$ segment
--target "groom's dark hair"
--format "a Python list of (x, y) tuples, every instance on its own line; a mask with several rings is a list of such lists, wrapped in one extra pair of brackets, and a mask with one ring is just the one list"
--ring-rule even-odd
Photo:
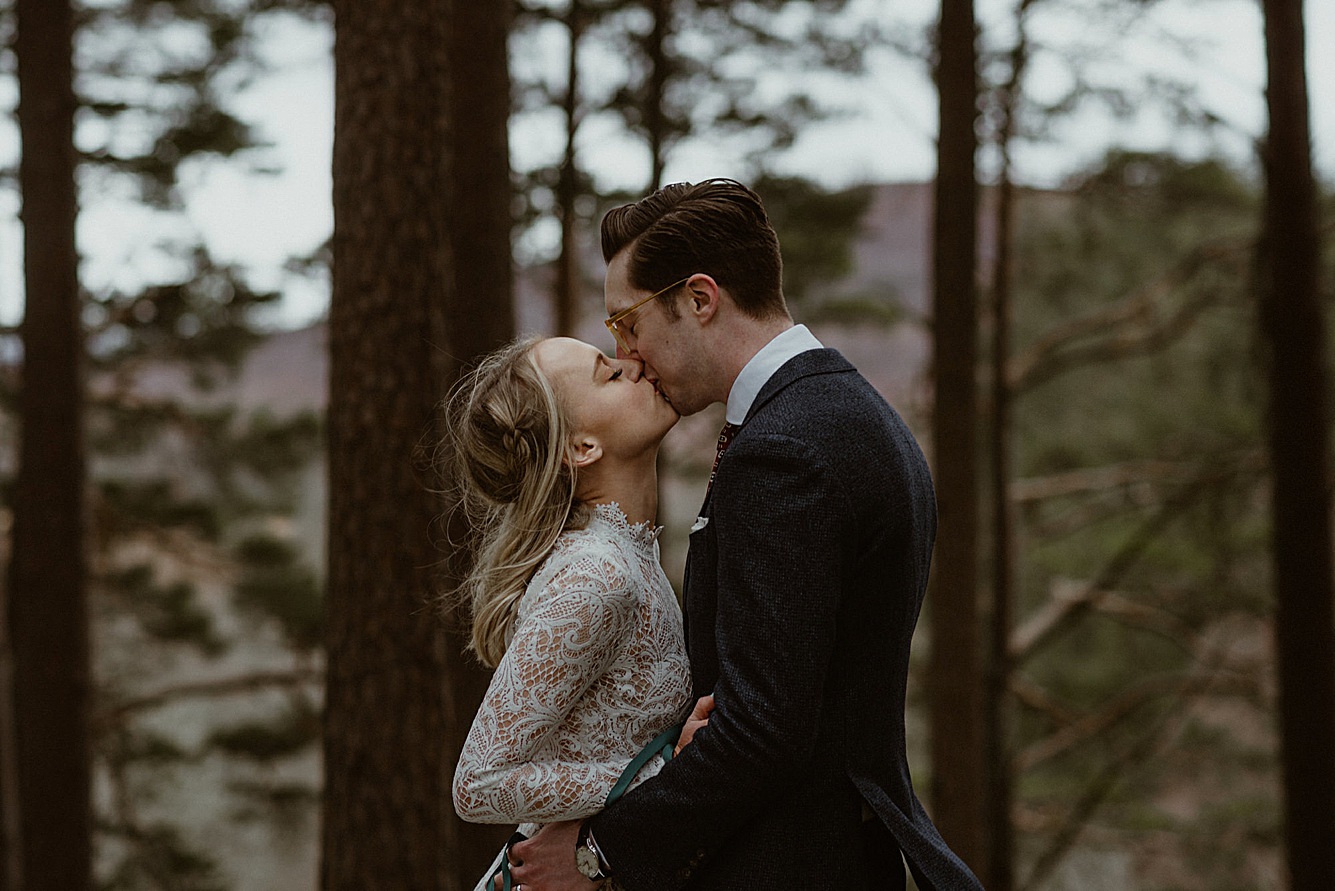
[[(655, 291), (698, 272), (708, 274), (730, 294), (741, 311), (757, 319), (787, 314), (782, 288), (782, 263), (778, 240), (758, 194), (732, 179), (709, 179), (696, 184), (678, 183), (669, 185), (634, 203), (615, 208), (606, 214), (601, 223), (602, 252), (607, 262), (629, 246), (628, 279), (635, 289)], [(675, 318), (678, 312), (673, 292), (660, 297), (666, 311)]]

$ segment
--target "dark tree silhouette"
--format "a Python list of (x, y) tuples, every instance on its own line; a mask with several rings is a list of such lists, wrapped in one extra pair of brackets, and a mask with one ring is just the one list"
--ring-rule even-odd
[(991, 272), (992, 321), (991, 370), (991, 419), (987, 452), (990, 464), (992, 545), (992, 596), (984, 704), (984, 721), (987, 788), (984, 822), (987, 834), (987, 864), (984, 884), (993, 891), (1011, 891), (1015, 886), (1015, 840), (1012, 822), (1013, 792), (1009, 681), (1012, 669), (1009, 648), (1014, 616), (1016, 562), (1015, 525), (1010, 493), (1013, 464), (1012, 427), (1013, 397), (1006, 371), (1010, 359), (1013, 305), (1015, 195), (1011, 152), (1016, 134), (1021, 88), (1028, 52), (1025, 16), (1034, 0), (1019, 0), (1016, 11), (1017, 40), (1010, 52), (1008, 78), (995, 90), (996, 142), (1001, 164), (996, 191), (994, 262)]
[(562, 108), (566, 128), (564, 153), (557, 172), (556, 204), (561, 227), (560, 251), (557, 262), (555, 290), (555, 332), (560, 335), (574, 336), (579, 320), (578, 294), (580, 290), (579, 247), (576, 236), (578, 217), (576, 203), (579, 196), (580, 175), (576, 147), (576, 141), (584, 111), (580, 98), (580, 48), (591, 15), (581, 0), (571, 0), (564, 17), (568, 39), (567, 73)]
[(1266, 0), (1263, 4), (1267, 56), (1269, 133), (1263, 150), (1266, 190), (1262, 255), (1261, 316), (1263, 337), (1268, 348), (1270, 391), (1269, 445), (1273, 478), (1273, 558), (1286, 847), (1292, 889), (1328, 888), (1335, 869), (1335, 629), (1333, 592), (1324, 325), (1319, 284), (1320, 254), (1317, 192), (1312, 170), (1302, 1)]
[[(477, 674), (449, 677), (462, 666), (457, 639), (445, 634), (432, 605), (442, 556), (429, 531), (443, 506), (412, 466), (414, 451), (429, 428), (435, 406), (469, 358), (509, 335), (508, 255), (493, 287), (460, 288), (461, 264), (484, 264), (469, 280), (497, 272), (510, 234), (492, 203), (510, 207), (504, 164), (504, 114), (493, 108), (469, 120), (468, 133), (456, 126), (454, 80), (462, 70), (461, 47), (479, 41), (470, 51), (477, 64), (466, 85), (486, 84), (476, 95), (509, 104), (496, 62), (503, 61), (503, 3), (467, 10), (446, 0), (397, 5), (338, 0), (335, 6), (334, 277), (330, 321), (331, 381), (329, 416), (329, 555), (326, 641), (328, 650), (322, 888), (469, 888), (495, 849), (469, 848), (451, 812), (450, 778), (462, 724), (471, 719), (479, 687)], [(459, 227), (483, 223), (491, 234), (491, 248), (456, 260)], [(458, 180), (475, 176), (503, 192), (464, 192)], [(467, 158), (458, 146), (465, 138), (479, 141)]]
[(934, 383), (933, 434), (939, 520), (930, 599), (932, 642), (930, 676), (933, 775), (931, 800), (935, 819), (945, 839), (974, 870), (982, 871), (986, 837), (982, 820), (985, 782), (977, 577), (978, 484), (976, 471), (978, 414), (976, 381), (978, 324), (975, 274), (977, 250), (977, 192), (975, 165), (978, 87), (973, 0), (942, 0), (939, 26), (937, 80), (940, 119), (933, 247), (933, 289)]
[[(467, 89), (453, 90), (453, 120), (469, 122), (453, 128), (452, 185), (459, 224), (452, 226), (455, 294), (445, 307), (448, 343), (451, 354), (464, 363), (487, 352), (515, 336), (511, 239), (513, 191), (509, 161), (508, 125), (511, 91), (506, 45), (513, 12), (509, 3), (486, 4), (457, 0), (451, 25), (453, 84), (467, 84)], [(467, 635), (460, 617), (451, 615), (444, 662), (447, 671), (448, 725), (444, 745), (446, 764), (454, 765), (491, 675), (465, 653)], [(468, 824), (452, 816), (448, 825), (456, 857), (451, 864), (446, 888), (470, 889), (508, 834), (509, 827)], [(447, 555), (445, 586), (454, 584), (454, 554)], [(446, 542), (465, 540), (465, 530), (447, 527)]]
[(18, 472), (13, 495), (13, 525), (7, 611), (13, 656), (16, 773), (20, 816), (22, 887), (30, 891), (77, 891), (91, 884), (91, 833), (89, 703), (90, 682), (85, 553), (82, 346), (75, 226), (77, 212), (73, 131), (75, 100), (72, 83), (73, 14), (69, 0), (18, 0), (16, 39), (20, 96), (22, 222), (25, 229), (26, 306), (21, 329), (24, 357), (19, 405), (21, 433)]

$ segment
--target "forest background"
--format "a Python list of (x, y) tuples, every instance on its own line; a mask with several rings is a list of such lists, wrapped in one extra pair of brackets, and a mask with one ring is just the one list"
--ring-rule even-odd
[[(77, 165), (78, 206), (59, 193), (60, 169), (9, 166), (0, 197), (29, 232), (1, 228), (5, 316), (27, 290), (25, 325), (1, 332), (3, 527), (11, 536), (0, 714), (1, 888), (469, 887), (499, 838), (453, 823), (442, 785), (484, 679), (426, 604), (451, 574), (447, 504), (423, 458), (435, 403), (470, 357), (518, 331), (569, 332), (604, 346), (596, 224), (604, 209), (670, 180), (735, 175), (762, 191), (785, 246), (785, 287), (796, 317), (850, 357), (910, 420), (933, 461), (944, 516), (929, 607), (919, 630), (909, 723), (915, 782), (945, 834), (994, 889), (1321, 887), (1294, 825), (1329, 848), (1326, 823), (1294, 821), (1295, 788), (1322, 794), (1335, 770), (1329, 745), (1330, 585), (1302, 578), (1317, 642), (1285, 636), (1276, 488), (1286, 467), (1328, 514), (1328, 483), (1299, 460), (1278, 464), (1277, 356), (1318, 356), (1293, 393), (1311, 395), (1295, 435), (1325, 451), (1319, 315), (1287, 305), (1305, 332), (1263, 324), (1274, 301), (1276, 165), (1268, 166), (1261, 8), (1236, 2), (1076, 0), (930, 4), (586, 0), (472, 7), (435, 0), (389, 10), (294, 0), (38, 0), (5, 5), (4, 78), (17, 103), (25, 163)], [(682, 422), (664, 448), (664, 560), (676, 583), (721, 413)], [(1307, 748), (1294, 751), (1282, 697), (1285, 656), (1301, 657)], [(1331, 85), (1313, 78), (1317, 160), (1329, 172)], [(69, 130), (25, 115), (46, 89), (69, 114)], [(1328, 7), (1309, 3), (1308, 47), (1334, 36)], [(63, 329), (66, 376), (33, 338)], [(1312, 296), (1326, 308), (1335, 278), (1327, 258)], [(60, 46), (74, 46), (68, 96), (61, 105)], [(66, 292), (65, 316), (38, 313)], [(70, 747), (24, 743), (47, 731)], [(1330, 188), (1313, 184), (1329, 222)]]

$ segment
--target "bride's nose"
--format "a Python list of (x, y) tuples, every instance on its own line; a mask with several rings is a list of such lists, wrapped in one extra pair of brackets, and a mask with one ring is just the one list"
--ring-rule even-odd
[(641, 378), (643, 374), (643, 362), (633, 359), (620, 359), (619, 363), (628, 379), (633, 382), (638, 382)]

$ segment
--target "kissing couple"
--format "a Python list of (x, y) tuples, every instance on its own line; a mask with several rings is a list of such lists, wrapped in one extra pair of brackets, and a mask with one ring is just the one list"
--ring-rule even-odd
[[(911, 640), (926, 589), (936, 523), (935, 497), (926, 461), (904, 421), (851, 364), (791, 319), (782, 294), (780, 246), (758, 195), (736, 181), (673, 184), (607, 214), (602, 223), (607, 325), (617, 345), (614, 359), (594, 346), (566, 338), (519, 340), (484, 359), (447, 400), (449, 449), (476, 540), (472, 567), (461, 590), (470, 608), (472, 650), (495, 674), (464, 745), (454, 778), (454, 807), (465, 821), (521, 824), (477, 889), (673, 891), (677, 889), (904, 889), (906, 864), (921, 891), (982, 891), (978, 880), (945, 843), (913, 793), (905, 751), (905, 693)], [(660, 443), (678, 418), (723, 401), (727, 414), (708, 488), (690, 537), (681, 608), (659, 563), (656, 460)]]

